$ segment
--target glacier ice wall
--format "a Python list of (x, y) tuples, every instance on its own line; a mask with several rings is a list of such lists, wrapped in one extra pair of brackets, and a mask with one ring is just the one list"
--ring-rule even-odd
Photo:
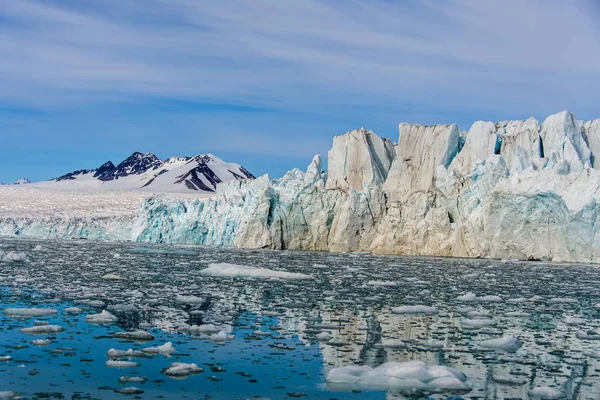
[[(134, 218), (109, 221), (100, 219), (89, 225), (74, 222), (54, 235), (94, 237), (180, 244), (199, 244), (211, 246), (329, 251), (368, 251), (379, 253), (442, 256), (511, 258), (600, 263), (600, 244), (597, 203), (600, 195), (600, 121), (579, 121), (568, 111), (549, 116), (542, 123), (532, 118), (524, 121), (477, 122), (466, 132), (460, 132), (456, 125), (423, 126), (412, 124), (400, 124), (397, 144), (363, 128), (335, 137), (328, 159), (328, 172), (323, 171), (322, 159), (316, 155), (305, 173), (296, 169), (273, 181), (267, 175), (251, 181), (233, 181), (219, 185), (215, 195), (208, 198), (184, 200), (157, 196), (144, 200)], [(14, 227), (0, 221), (0, 232), (44, 236), (49, 230), (31, 222)]]

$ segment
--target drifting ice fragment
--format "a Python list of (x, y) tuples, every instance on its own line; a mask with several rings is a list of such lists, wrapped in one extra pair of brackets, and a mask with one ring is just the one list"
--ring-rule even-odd
[(91, 314), (86, 316), (86, 322), (91, 323), (102, 324), (106, 324), (114, 322), (118, 320), (118, 318), (112, 314), (105, 310), (104, 309), (101, 313), (95, 314)]
[(439, 311), (434, 307), (422, 305), (412, 305), (410, 306), (402, 306), (394, 308), (391, 311), (396, 314), (425, 314), (430, 315), (437, 314)]
[(203, 368), (198, 367), (198, 365), (194, 363), (184, 363), (176, 362), (171, 364), (171, 366), (164, 370), (164, 374), (171, 376), (181, 377), (203, 372)]
[(510, 336), (504, 336), (504, 337), (482, 341), (477, 343), (480, 347), (500, 350), (509, 351), (516, 351), (522, 346), (522, 342), (515, 338)]
[(430, 391), (449, 390), (470, 391), (471, 389), (465, 382), (467, 377), (459, 371), (452, 368), (441, 366), (428, 367), (423, 361), (410, 361), (408, 362), (388, 362), (376, 368), (372, 368), (368, 366), (351, 366), (339, 368), (333, 368), (328, 374), (326, 380), (329, 384), (335, 384), (349, 390), (354, 389), (378, 389), (420, 391)]
[(150, 347), (141, 349), (143, 350), (141, 351), (145, 353), (156, 354), (168, 354), (176, 352), (175, 348), (172, 344), (172, 342), (168, 342), (163, 345), (155, 347)]
[(274, 277), (282, 279), (312, 279), (312, 277), (308, 275), (300, 273), (293, 273), (282, 271), (273, 270), (233, 264), (223, 263), (218, 263), (214, 264), (209, 264), (209, 267), (199, 272), (202, 274), (219, 277), (246, 278), (253, 278), (268, 279)]
[(53, 309), (45, 308), (8, 308), (4, 310), (4, 314), (10, 317), (25, 318), (46, 316), (53, 315), (57, 314), (57, 310)]
[(39, 326), (35, 326), (26, 328), (22, 328), (20, 331), (24, 333), (33, 334), (45, 334), (62, 332), (65, 329), (61, 326), (53, 325), (43, 325)]
[(107, 367), (112, 368), (127, 368), (136, 367), (140, 366), (140, 364), (136, 362), (129, 361), (115, 360), (107, 360), (106, 363)]

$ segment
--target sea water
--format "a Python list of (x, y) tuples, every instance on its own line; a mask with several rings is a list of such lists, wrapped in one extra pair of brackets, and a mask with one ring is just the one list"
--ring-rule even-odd
[(495, 399), (538, 398), (593, 399), (600, 397), (600, 304), (600, 268), (589, 265), (563, 265), (505, 260), (475, 260), (280, 251), (234, 250), (69, 240), (64, 241), (0, 238), (0, 379), (0, 398), (42, 398), (289, 399), (293, 398), (326, 399), (476, 398)]

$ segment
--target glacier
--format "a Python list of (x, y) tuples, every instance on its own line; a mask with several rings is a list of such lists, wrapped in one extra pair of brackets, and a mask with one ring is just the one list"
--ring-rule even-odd
[(460, 131), (456, 124), (428, 126), (400, 123), (397, 143), (362, 128), (335, 137), (328, 155), (328, 172), (324, 171), (321, 156), (315, 156), (305, 172), (295, 169), (278, 179), (270, 179), (266, 174), (254, 180), (236, 180), (219, 184), (214, 195), (198, 198), (157, 195), (133, 199), (125, 212), (71, 216), (68, 211), (54, 211), (35, 218), (3, 209), (0, 195), (0, 234), (44, 237), (83, 237), (99, 239), (231, 247), (302, 250), (461, 257), (475, 257), (600, 263), (600, 241), (597, 204), (600, 188), (600, 121), (579, 121), (568, 110), (550, 116), (541, 122), (533, 118), (522, 121), (475, 122), (468, 131)]

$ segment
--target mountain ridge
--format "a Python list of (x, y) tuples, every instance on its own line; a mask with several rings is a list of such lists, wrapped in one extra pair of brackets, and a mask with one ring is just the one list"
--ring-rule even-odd
[(44, 182), (32, 184), (39, 187), (71, 188), (109, 189), (146, 190), (155, 191), (178, 192), (193, 191), (210, 193), (215, 191), (218, 184), (231, 180), (238, 180), (255, 179), (254, 175), (237, 163), (228, 163), (211, 154), (198, 154), (194, 156), (176, 156), (163, 160), (150, 152), (144, 154), (136, 151), (116, 165), (111, 161), (107, 161), (97, 168), (76, 170)]

